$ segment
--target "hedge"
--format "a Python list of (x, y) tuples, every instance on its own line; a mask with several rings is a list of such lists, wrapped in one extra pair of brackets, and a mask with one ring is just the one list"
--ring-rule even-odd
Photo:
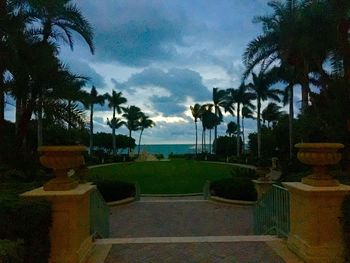
[[(49, 228), (50, 228), (52, 222), (51, 211), (51, 205), (48, 201), (40, 200), (30, 200), (20, 199), (18, 196), (18, 189), (4, 191), (3, 192), (0, 198), (0, 241), (1, 251), (0, 258), (0, 262), (10, 262), (43, 263), (48, 261), (50, 250)], [(17, 255), (12, 252), (15, 247), (20, 251)], [(22, 254), (21, 259), (17, 258), (19, 254)]]
[(94, 182), (102, 195), (106, 202), (116, 201), (135, 196), (136, 194), (136, 188), (134, 184), (120, 181), (104, 180), (100, 180), (102, 181), (96, 181)]
[(233, 200), (252, 201), (257, 201), (257, 194), (253, 184), (251, 180), (256, 178), (255, 170), (246, 168), (239, 167), (235, 167), (231, 172), (232, 176), (231, 178), (226, 178), (211, 182), (210, 185), (210, 193), (211, 195)]

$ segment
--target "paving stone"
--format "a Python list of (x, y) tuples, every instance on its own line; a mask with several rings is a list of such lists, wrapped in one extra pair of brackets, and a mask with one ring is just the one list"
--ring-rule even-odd
[(276, 254), (263, 242), (240, 242), (238, 243), (200, 243), (178, 244), (143, 244), (113, 245), (113, 246), (105, 262), (106, 263), (114, 263), (116, 262), (131, 263), (198, 263), (206, 262), (211, 263), (265, 263), (284, 263), (283, 259)]
[(186, 202), (137, 202), (111, 208), (111, 215), (110, 219), (111, 231), (111, 237), (154, 237), (177, 236), (220, 236), (249, 235), (253, 234), (252, 224), (253, 226), (253, 208), (250, 206), (242, 206), (209, 202), (190, 201)]

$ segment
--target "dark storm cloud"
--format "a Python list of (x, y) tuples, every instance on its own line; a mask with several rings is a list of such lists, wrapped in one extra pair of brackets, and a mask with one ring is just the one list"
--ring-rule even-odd
[(186, 107), (185, 106), (180, 104), (181, 103), (180, 101), (176, 102), (174, 102), (174, 98), (172, 97), (161, 97), (155, 96), (150, 99), (155, 110), (162, 113), (165, 117), (170, 116), (178, 116), (182, 114), (186, 109)]
[(199, 73), (189, 69), (172, 68), (167, 71), (157, 68), (147, 68), (141, 72), (134, 74), (125, 82), (119, 82), (114, 79), (112, 81), (117, 89), (133, 94), (137, 88), (154, 87), (164, 88), (171, 96), (160, 96), (159, 94), (153, 93), (150, 99), (151, 104), (155, 110), (161, 113), (165, 116), (181, 115), (187, 108), (183, 105), (188, 97), (192, 98), (195, 101), (205, 101), (210, 100), (211, 94), (207, 87), (203, 83), (203, 79)]
[(91, 86), (93, 85), (97, 87), (97, 88), (102, 87), (106, 85), (103, 77), (99, 74), (91, 67), (89, 66), (88, 62), (79, 59), (75, 59), (65, 58), (64, 61), (68, 66), (71, 71), (75, 74), (79, 75), (83, 77), (87, 77), (88, 79), (87, 83), (88, 85), (86, 86)]
[(184, 100), (186, 96), (190, 97), (195, 100), (208, 100), (210, 97), (210, 93), (207, 87), (203, 85), (203, 80), (201, 76), (198, 72), (188, 69), (173, 68), (166, 71), (156, 68), (148, 68), (143, 71), (139, 73), (132, 75), (127, 82), (127, 86), (144, 86), (149, 85), (161, 87), (169, 91), (172, 95), (174, 101), (180, 100)]

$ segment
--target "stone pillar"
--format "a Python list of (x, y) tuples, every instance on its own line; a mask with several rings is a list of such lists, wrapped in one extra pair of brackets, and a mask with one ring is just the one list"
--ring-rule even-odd
[(345, 196), (350, 193), (350, 186), (342, 185), (329, 187), (316, 187), (297, 182), (283, 183), (290, 193), (290, 231), (287, 243), (289, 248), (307, 262), (315, 263), (324, 262), (344, 262), (343, 255), (344, 246), (342, 236), (342, 227), (339, 219), (341, 215), (341, 206)]
[(52, 218), (53, 220), (50, 232), (51, 248), (49, 263), (81, 263), (85, 262), (92, 248), (92, 238), (90, 234), (90, 193), (95, 190), (95, 186), (88, 184), (80, 184), (77, 188), (65, 191), (44, 191), (43, 187), (22, 194), (23, 197), (28, 198), (40, 198), (48, 200), (52, 203)]
[(274, 183), (274, 181), (270, 180), (261, 180), (257, 179), (259, 180), (252, 180), (252, 181), (257, 192), (257, 200), (260, 200), (265, 193), (269, 191)]

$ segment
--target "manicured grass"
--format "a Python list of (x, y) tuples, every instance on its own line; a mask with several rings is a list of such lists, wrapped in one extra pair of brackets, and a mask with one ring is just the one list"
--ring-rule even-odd
[(193, 161), (185, 160), (174, 160), (167, 162), (154, 162), (124, 163), (101, 167), (93, 168), (90, 171), (89, 180), (92, 181), (107, 179), (111, 180), (112, 179), (128, 182), (138, 182), (140, 188), (141, 194), (175, 194), (202, 193), (204, 185), (207, 180), (213, 181), (219, 179), (231, 177), (232, 166), (225, 164), (217, 164)]

